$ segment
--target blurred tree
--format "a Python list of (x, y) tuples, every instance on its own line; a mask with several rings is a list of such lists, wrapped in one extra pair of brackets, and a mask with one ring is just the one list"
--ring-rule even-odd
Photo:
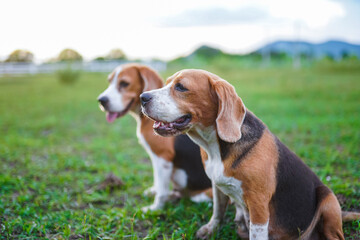
[(105, 59), (105, 57), (103, 57), (99, 56), (101, 57), (97, 57), (93, 60), (96, 61), (104, 61)]
[(32, 62), (34, 57), (33, 53), (30, 53), (32, 52), (25, 50), (19, 49), (14, 51), (8, 56), (8, 58), (4, 61), (7, 62)]
[(126, 56), (124, 52), (120, 49), (112, 49), (109, 53), (105, 58), (109, 60), (125, 60), (126, 58)]
[(76, 51), (72, 49), (63, 49), (58, 56), (57, 60), (60, 61), (82, 61), (83, 59), (83, 57)]
[(53, 58), (46, 59), (44, 62), (44, 63), (49, 64), (58, 62), (58, 58), (57, 57), (53, 57)]

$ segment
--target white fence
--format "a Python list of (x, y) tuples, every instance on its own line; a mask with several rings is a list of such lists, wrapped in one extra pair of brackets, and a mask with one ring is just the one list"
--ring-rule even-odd
[[(0, 75), (30, 74), (45, 73), (52, 73), (62, 69), (65, 69), (70, 67), (75, 70), (78, 70), (86, 72), (110, 72), (116, 67), (121, 64), (130, 63), (127, 61), (93, 61), (89, 62), (76, 62), (71, 64), (62, 62), (58, 63), (46, 63), (42, 64), (28, 63), (0, 63)], [(167, 66), (166, 62), (156, 61), (145, 61), (140, 63), (148, 66), (158, 71), (162, 71), (166, 70)]]

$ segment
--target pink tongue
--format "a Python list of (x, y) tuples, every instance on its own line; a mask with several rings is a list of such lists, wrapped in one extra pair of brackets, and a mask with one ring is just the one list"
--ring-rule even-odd
[(106, 115), (106, 120), (110, 123), (114, 122), (117, 117), (117, 113), (109, 112), (107, 112)]

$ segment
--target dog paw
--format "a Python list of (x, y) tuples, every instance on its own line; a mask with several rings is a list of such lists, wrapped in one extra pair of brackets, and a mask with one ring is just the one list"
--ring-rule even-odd
[(150, 187), (143, 192), (143, 195), (146, 196), (155, 196), (156, 194), (156, 190), (155, 186), (151, 186), (153, 187)]
[(151, 204), (153, 205), (143, 207), (141, 208), (142, 212), (146, 213), (146, 212), (158, 210), (162, 208), (162, 207), (161, 205)]
[(242, 239), (249, 239), (249, 232), (248, 228), (245, 223), (245, 220), (243, 219), (239, 221), (235, 221), (237, 228), (237, 232), (238, 236)]
[(181, 192), (179, 191), (172, 191), (169, 195), (169, 199), (172, 200), (176, 200), (181, 198), (182, 196)]
[(196, 236), (197, 238), (202, 239), (208, 239), (213, 233), (215, 229), (215, 228), (212, 224), (208, 223), (209, 224), (204, 225), (197, 231)]
[(249, 239), (249, 233), (247, 227), (246, 229), (246, 225), (244, 229), (244, 227), (238, 225), (237, 229), (237, 233), (240, 238), (246, 240), (244, 239)]

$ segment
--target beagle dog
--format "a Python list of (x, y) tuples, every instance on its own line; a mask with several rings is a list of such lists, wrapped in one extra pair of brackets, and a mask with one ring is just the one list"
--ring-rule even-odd
[[(236, 215), (235, 220), (238, 225), (238, 232), (240, 236), (251, 240), (282, 239), (344, 239), (342, 227), (342, 213), (339, 203), (332, 191), (324, 185), (303, 161), (290, 150), (274, 135), (270, 131), (265, 124), (246, 108), (242, 100), (236, 93), (234, 87), (224, 80), (209, 72), (201, 70), (183, 70), (176, 73), (167, 80), (165, 87), (147, 92), (140, 95), (143, 113), (155, 121), (154, 129), (157, 134), (168, 137), (172, 137), (185, 133), (196, 143), (201, 147), (201, 153), (206, 173), (212, 181), (213, 191), (213, 214), (209, 222), (198, 230), (197, 237), (202, 238), (207, 238), (215, 231), (223, 217), (230, 198), (236, 207)], [(344, 213), (349, 219), (360, 218), (358, 213)]]
[(144, 192), (147, 195), (155, 195), (154, 203), (150, 206), (142, 208), (143, 211), (160, 209), (171, 195), (169, 189), (171, 180), (173, 182), (175, 193), (190, 196), (191, 200), (198, 202), (211, 200), (211, 182), (206, 175), (202, 165), (199, 147), (194, 143), (185, 135), (174, 137), (167, 139), (154, 134), (152, 128), (154, 122), (141, 113), (139, 96), (142, 92), (160, 88), (164, 85), (160, 76), (153, 70), (146, 66), (138, 64), (126, 64), (118, 67), (108, 76), (109, 86), (104, 92), (99, 95), (98, 99), (101, 108), (106, 114), (106, 118), (109, 123), (113, 122), (118, 118), (130, 113), (137, 120), (137, 136), (140, 144), (143, 146), (150, 157), (153, 168), (154, 185)]

